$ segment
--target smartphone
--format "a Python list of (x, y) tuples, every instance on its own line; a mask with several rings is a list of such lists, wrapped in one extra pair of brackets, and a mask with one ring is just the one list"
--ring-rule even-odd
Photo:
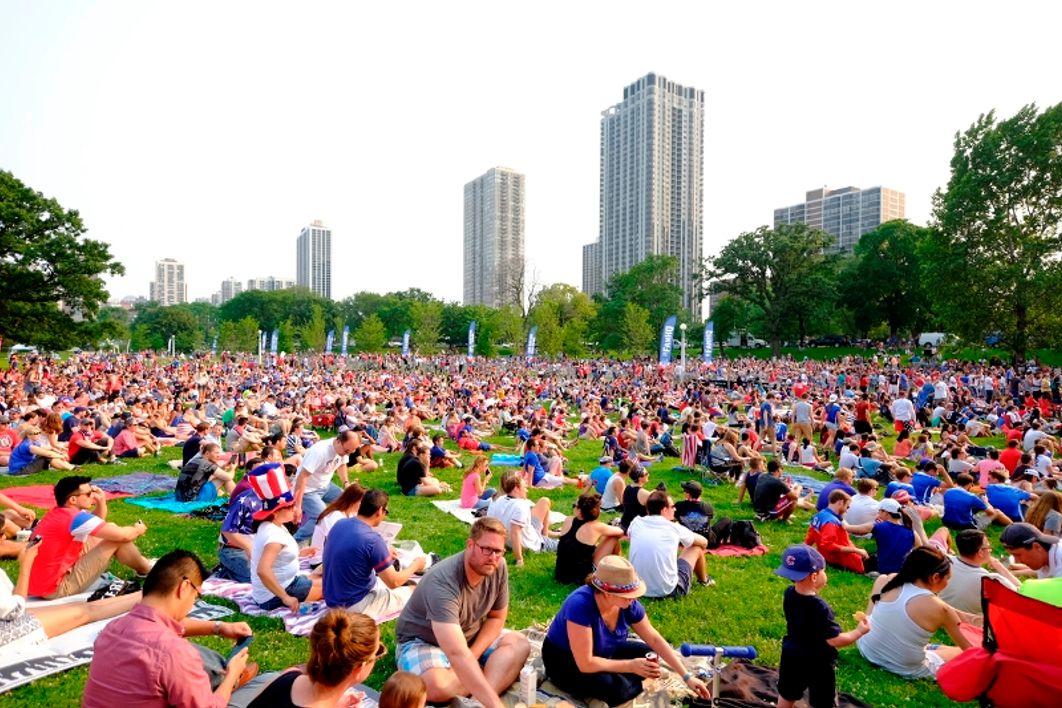
[(32, 537), (27, 543), (26, 546), (27, 549), (32, 547), (40, 543), (43, 539), (43, 537), (39, 535)]
[(241, 639), (234, 647), (225, 659), (225, 665), (227, 666), (232, 659), (240, 652), (251, 644), (254, 639), (254, 634)]

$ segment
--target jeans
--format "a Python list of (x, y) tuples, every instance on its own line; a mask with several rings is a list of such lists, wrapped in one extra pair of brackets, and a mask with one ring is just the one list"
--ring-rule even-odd
[(241, 549), (228, 547), (224, 547), (219, 550), (218, 559), (226, 574), (231, 579), (243, 583), (247, 583), (251, 582), (248, 555)]
[[(632, 673), (606, 672), (581, 673), (570, 652), (555, 647), (548, 639), (543, 642), (542, 657), (548, 677), (558, 687), (577, 697), (592, 697), (605, 702), (610, 706), (619, 706), (637, 697), (643, 690), (642, 677)], [(651, 647), (639, 641), (628, 641), (616, 647), (610, 658), (620, 660), (645, 657)]]
[(331, 483), (322, 490), (312, 490), (303, 492), (302, 507), (303, 517), (302, 522), (294, 537), (296, 541), (303, 541), (311, 538), (318, 518), (327, 505), (339, 497), (342, 491), (337, 485)]
[(476, 510), (488, 507), (495, 495), (497, 490), (493, 488), (488, 488), (482, 494), (473, 507), (473, 510)]

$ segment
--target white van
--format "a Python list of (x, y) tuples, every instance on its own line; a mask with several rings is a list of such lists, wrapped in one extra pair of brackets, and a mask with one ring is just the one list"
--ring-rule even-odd
[(919, 335), (918, 342), (918, 346), (921, 347), (929, 346), (938, 347), (952, 338), (951, 334), (940, 332), (924, 332)]
[(725, 343), (725, 346), (734, 348), (738, 348), (745, 346), (748, 348), (760, 348), (767, 347), (768, 343), (764, 340), (756, 337), (750, 334), (745, 336), (746, 344), (742, 345), (740, 334), (735, 334), (728, 339)]

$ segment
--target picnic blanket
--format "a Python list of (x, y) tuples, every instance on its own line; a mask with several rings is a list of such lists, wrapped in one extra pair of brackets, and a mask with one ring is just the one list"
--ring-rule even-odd
[[(114, 617), (77, 628), (53, 638), (44, 644), (5, 650), (0, 657), (0, 694), (39, 679), (71, 668), (89, 663), (93, 656), (93, 645), (99, 634)], [(198, 602), (189, 616), (197, 619), (212, 620), (234, 613), (230, 608)], [(38, 606), (59, 603), (37, 602), (29, 606)]]
[(801, 485), (805, 494), (810, 493), (819, 494), (825, 486), (827, 482), (816, 478), (805, 475), (792, 473), (787, 470), (784, 475), (792, 479), (796, 483)]
[(172, 491), (176, 485), (176, 477), (152, 473), (136, 472), (124, 475), (92, 480), (94, 484), (105, 491), (114, 492), (122, 492), (136, 496), (165, 491)]
[(167, 495), (127, 498), (124, 502), (154, 510), (165, 511), (178, 514), (185, 514), (218, 504), (217, 500), (181, 502), (176, 500), (175, 495), (171, 493)]
[(497, 453), (491, 456), (491, 465), (498, 466), (518, 467), (522, 465), (523, 459), (522, 455)]
[(707, 549), (706, 553), (716, 556), (723, 557), (755, 556), (764, 555), (769, 550), (767, 546), (761, 544), (752, 549), (734, 545), (725, 544), (715, 548)]
[[(204, 581), (201, 589), (204, 595), (219, 597), (234, 602), (242, 613), (252, 616), (265, 616), (282, 619), (287, 632), (296, 636), (307, 636), (317, 621), (328, 609), (323, 601), (301, 604), (299, 614), (294, 614), (286, 606), (269, 612), (261, 609), (252, 597), (252, 587), (250, 583), (242, 583), (232, 580), (211, 576)], [(395, 612), (388, 615), (374, 618), (378, 624), (396, 619), (400, 613)]]
[[(453, 516), (464, 523), (471, 525), (475, 520), (471, 509), (461, 508), (460, 499), (452, 500), (435, 500), (431, 502), (435, 507)], [(549, 522), (551, 526), (557, 524), (562, 523), (566, 517), (563, 513), (555, 511), (551, 511), (549, 517)]]
[[(27, 504), (42, 509), (49, 510), (55, 507), (54, 487), (50, 485), (30, 485), (22, 487), (14, 487), (1, 490), (5, 495), (20, 504)], [(127, 492), (112, 492), (108, 491), (106, 495), (108, 499), (120, 498), (130, 496)]]

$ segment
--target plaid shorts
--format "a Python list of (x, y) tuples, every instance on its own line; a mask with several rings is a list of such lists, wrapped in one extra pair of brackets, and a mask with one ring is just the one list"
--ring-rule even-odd
[[(398, 643), (395, 659), (398, 670), (420, 675), (431, 669), (451, 669), (451, 663), (444, 651), (440, 648), (419, 639), (415, 639), (408, 642)], [(483, 653), (479, 659), (479, 664), (484, 665), (494, 650), (498, 647), (501, 640), (511, 630), (503, 629), (501, 634)]]

